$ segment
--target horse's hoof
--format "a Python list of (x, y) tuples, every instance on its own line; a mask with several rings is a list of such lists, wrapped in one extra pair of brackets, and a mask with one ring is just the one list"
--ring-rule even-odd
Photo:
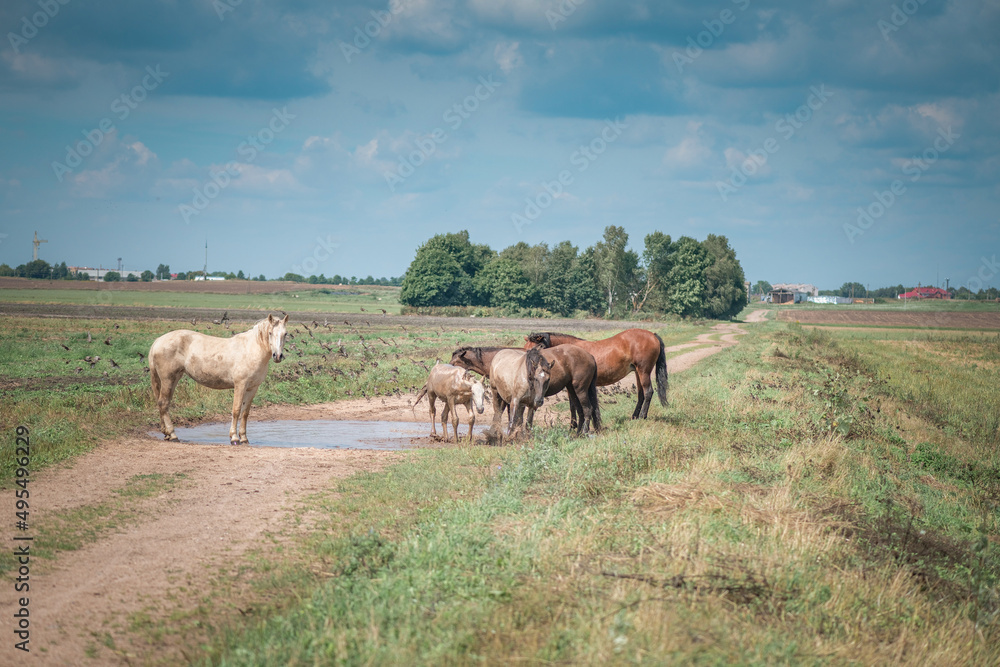
[(179, 441), (179, 438), (173, 433), (164, 436), (164, 440), (174, 442)]
[(237, 439), (231, 439), (230, 444), (234, 446), (241, 444), (239, 440)]

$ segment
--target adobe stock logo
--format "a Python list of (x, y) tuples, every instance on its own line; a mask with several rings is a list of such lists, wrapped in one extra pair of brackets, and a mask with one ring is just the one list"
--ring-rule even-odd
[[(886, 190), (873, 192), (873, 200), (866, 207), (858, 207), (856, 224), (844, 223), (843, 228), (849, 242), (853, 245), (856, 237), (861, 236), (869, 229), (907, 192), (907, 187), (902, 179), (895, 179)], [(931, 168), (952, 146), (960, 136), (950, 126), (947, 130), (939, 128), (938, 135), (931, 146), (924, 150), (920, 156), (914, 156), (903, 165), (902, 173), (910, 177), (910, 182), (917, 182), (927, 170)]]
[[(73, 145), (66, 145), (65, 150), (64, 162), (54, 161), (50, 164), (58, 181), (62, 182), (65, 176), (81, 165), (86, 157), (92, 153), (116, 127), (111, 117), (105, 117), (98, 122), (97, 126), (90, 130), (81, 130), (84, 138)], [(155, 66), (146, 66), (146, 74), (138, 85), (134, 86), (131, 90), (115, 98), (110, 105), (110, 109), (120, 121), (125, 121), (134, 110), (171, 74), (161, 71), (159, 63)]]
[[(230, 161), (218, 172), (210, 172), (210, 179), (193, 188), (193, 197), (190, 204), (180, 204), (178, 210), (185, 223), (189, 224), (192, 217), (197, 216), (231, 184), (233, 179), (242, 173), (242, 165), (235, 161)], [(250, 165), (260, 152), (264, 151), (275, 139), (297, 116), (288, 112), (287, 107), (281, 109), (273, 108), (271, 120), (256, 132), (247, 136), (237, 147), (237, 152), (244, 160), (243, 165)]]
[(983, 287), (983, 281), (989, 281), (997, 275), (1000, 271), (1000, 267), (994, 254), (989, 260), (985, 256), (981, 257), (981, 265), (978, 270), (976, 275), (970, 277), (967, 281), (967, 285), (969, 290), (974, 293), (978, 293)]
[(45, 27), (60, 11), (62, 6), (69, 4), (70, 0), (38, 0), (37, 5), (43, 11), (37, 11), (29, 17), (24, 15), (21, 20), (21, 29), (19, 34), (10, 31), (7, 36), (12, 48), (16, 54), (20, 54), (20, 47), (26, 44), (37, 35), (39, 30)]

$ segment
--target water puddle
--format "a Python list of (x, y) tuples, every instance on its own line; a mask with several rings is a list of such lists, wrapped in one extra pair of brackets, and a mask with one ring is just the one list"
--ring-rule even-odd
[[(430, 433), (430, 423), (377, 421), (310, 420), (275, 420), (249, 423), (248, 436), (253, 447), (284, 447), (288, 448), (305, 447), (328, 449), (347, 449), (400, 450), (412, 449), (416, 446), (411, 441), (415, 438), (426, 438)], [(229, 444), (229, 422), (204, 424), (192, 427), (176, 427), (175, 432), (180, 441), (199, 444)], [(458, 431), (463, 438), (467, 438), (468, 426), (463, 420)], [(480, 434), (488, 428), (488, 424), (476, 424), (475, 433)], [(158, 431), (150, 434), (155, 437), (163, 437)], [(438, 433), (442, 433), (439, 422)]]

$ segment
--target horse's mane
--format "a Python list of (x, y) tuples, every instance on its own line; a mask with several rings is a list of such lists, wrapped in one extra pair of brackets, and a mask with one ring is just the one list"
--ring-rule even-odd
[(538, 367), (541, 366), (545, 367), (549, 365), (538, 348), (532, 348), (527, 351), (525, 362), (527, 371), (527, 375), (529, 382), (534, 380), (535, 374)]
[(552, 347), (551, 341), (551, 337), (555, 336), (577, 340), (584, 340), (575, 336), (563, 333), (555, 332), (535, 332), (537, 333), (532, 333), (527, 336), (527, 341), (548, 347)]
[(269, 332), (269, 328), (267, 325), (267, 318), (263, 318), (255, 323), (250, 330), (250, 331), (254, 332), (255, 336), (263, 347), (269, 347), (269, 342), (268, 338)]

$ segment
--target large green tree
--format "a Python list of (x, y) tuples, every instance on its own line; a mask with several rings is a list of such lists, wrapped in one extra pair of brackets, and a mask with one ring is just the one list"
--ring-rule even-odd
[(672, 263), (671, 254), (673, 245), (670, 237), (657, 230), (645, 237), (645, 246), (642, 257), (643, 263), (642, 279), (635, 294), (633, 309), (634, 313), (646, 309), (654, 311), (665, 310), (668, 301), (667, 296), (668, 280)]
[(593, 252), (597, 281), (604, 299), (606, 317), (610, 317), (625, 310), (629, 303), (629, 298), (639, 264), (638, 255), (633, 251), (627, 249), (628, 233), (621, 227), (612, 225), (605, 228), (603, 239), (593, 246)]
[(15, 270), (15, 275), (23, 277), (38, 279), (46, 279), (51, 277), (52, 269), (51, 265), (44, 260), (39, 259), (18, 266)]
[(400, 302), (406, 305), (422, 307), (454, 305), (458, 304), (465, 305), (468, 297), (472, 292), (471, 280), (465, 275), (458, 261), (444, 249), (437, 247), (420, 249), (407, 271), (400, 294)]
[(703, 309), (703, 314), (714, 319), (732, 319), (742, 311), (747, 304), (744, 272), (726, 236), (710, 234), (702, 244), (711, 263), (705, 268), (705, 287)]
[(867, 290), (863, 284), (856, 282), (848, 282), (843, 284), (839, 291), (839, 296), (844, 297), (862, 298), (866, 296)]
[(769, 293), (773, 288), (771, 284), (767, 281), (763, 280), (759, 280), (753, 285), (752, 289), (752, 293), (756, 295), (764, 295)]
[(470, 243), (468, 231), (436, 235), (419, 247), (402, 283), (400, 302), (405, 305), (420, 306), (474, 305), (479, 302), (473, 282), (475, 275), (497, 255), (488, 246)]
[(474, 278), (474, 285), (482, 301), (491, 307), (510, 308), (522, 308), (532, 305), (535, 301), (536, 289), (524, 273), (520, 264), (512, 259), (500, 256), (485, 266)]
[(593, 314), (601, 314), (604, 309), (604, 297), (597, 281), (597, 264), (593, 246), (585, 250), (573, 263), (566, 286), (566, 296), (572, 312), (576, 310), (583, 310)]
[(700, 316), (703, 310), (705, 287), (705, 271), (711, 262), (705, 249), (699, 242), (690, 237), (682, 236), (671, 246), (672, 251), (670, 255), (671, 266), (667, 278), (667, 310), (684, 317)]

